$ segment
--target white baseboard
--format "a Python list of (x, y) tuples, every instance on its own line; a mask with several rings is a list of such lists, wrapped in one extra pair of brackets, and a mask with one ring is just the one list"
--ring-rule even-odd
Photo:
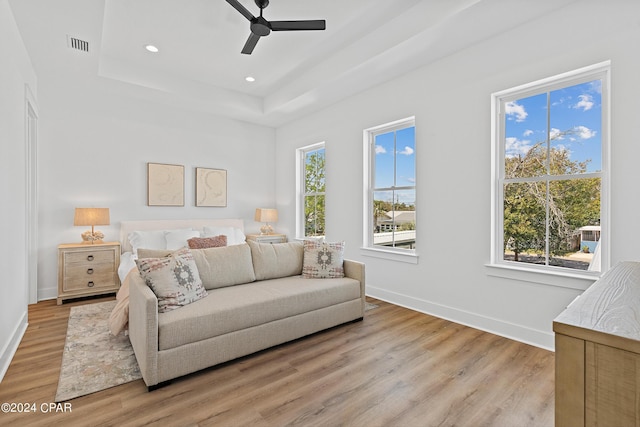
[(367, 285), (366, 294), (371, 297), (420, 312), (494, 334), (548, 350), (554, 351), (554, 334), (550, 332), (537, 330), (520, 325), (466, 311), (416, 298)]
[(2, 381), (16, 352), (28, 325), (28, 311), (25, 310), (14, 330), (9, 340), (3, 348), (0, 354), (0, 382)]

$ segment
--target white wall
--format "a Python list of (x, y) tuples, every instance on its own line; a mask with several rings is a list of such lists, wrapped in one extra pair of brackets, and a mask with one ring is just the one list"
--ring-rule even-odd
[[(269, 128), (175, 108), (161, 103), (144, 101), (137, 89), (121, 83), (96, 77), (87, 82), (70, 81), (54, 73), (44, 73), (40, 78), (40, 167), (39, 230), (40, 242), (38, 277), (39, 299), (54, 298), (57, 294), (57, 247), (59, 243), (81, 242), (80, 234), (88, 227), (73, 227), (74, 207), (109, 207), (112, 225), (95, 228), (105, 233), (105, 240), (118, 240), (120, 220), (200, 218), (244, 218), (246, 230), (256, 232), (260, 226), (252, 220), (256, 207), (273, 206), (275, 202), (274, 164), (275, 130)], [(147, 207), (147, 162), (185, 165), (185, 207)], [(228, 207), (195, 207), (195, 167), (227, 169), (228, 178)]]
[(0, 380), (2, 379), (27, 325), (28, 289), (26, 270), (26, 186), (25, 113), (25, 85), (29, 85), (31, 91), (36, 91), (36, 79), (28, 55), (20, 37), (14, 18), (6, 0), (0, 0), (0, 56), (2, 63), (0, 70), (0, 197), (2, 204), (0, 222), (0, 234), (2, 241), (0, 248), (0, 270), (3, 278), (0, 282), (0, 368)]
[[(589, 282), (547, 279), (534, 275), (522, 280), (501, 278), (489, 275), (490, 240), (491, 186), (490, 94), (494, 92), (606, 60), (612, 60), (612, 263), (628, 259), (640, 259), (640, 223), (637, 219), (640, 201), (636, 187), (640, 179), (638, 135), (640, 131), (640, 59), (634, 47), (640, 46), (640, 5), (630, 1), (608, 7), (606, 2), (577, 2), (549, 16), (485, 41), (402, 77), (352, 97), (325, 110), (279, 128), (276, 135), (278, 167), (276, 173), (277, 202), (281, 213), (278, 228), (291, 234), (295, 233), (295, 148), (321, 141), (326, 141), (327, 187), (327, 238), (346, 240), (346, 257), (366, 262), (367, 290), (369, 295), (547, 348), (553, 348), (552, 320), (580, 291), (567, 286), (587, 286)], [(362, 129), (416, 115), (419, 264), (414, 265), (366, 257), (358, 251), (362, 243)]]

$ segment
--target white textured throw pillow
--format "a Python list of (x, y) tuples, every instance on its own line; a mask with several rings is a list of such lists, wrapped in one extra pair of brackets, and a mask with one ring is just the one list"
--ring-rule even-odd
[(207, 292), (203, 286), (198, 270), (191, 251), (187, 248), (183, 248), (163, 258), (148, 258), (135, 260), (141, 276), (157, 297), (158, 301), (158, 313), (164, 313), (182, 307), (207, 296)]
[(344, 242), (327, 243), (310, 240), (304, 240), (304, 247), (302, 276), (306, 278), (340, 278), (344, 277), (343, 260), (344, 262)]
[(227, 245), (230, 246), (235, 245), (239, 245), (245, 243), (246, 237), (240, 229), (232, 227), (209, 226), (205, 226), (201, 235), (201, 237), (212, 237), (220, 235), (225, 235), (227, 238)]
[(192, 229), (179, 229), (175, 230), (169, 230), (165, 231), (166, 249), (172, 250), (176, 250), (188, 246), (188, 240), (195, 237), (200, 237), (200, 232)]
[(154, 249), (158, 250), (162, 249), (166, 249), (166, 245), (165, 232), (162, 230), (156, 230), (154, 231), (135, 231), (128, 234), (128, 239), (132, 247), (133, 252), (136, 256), (138, 248)]

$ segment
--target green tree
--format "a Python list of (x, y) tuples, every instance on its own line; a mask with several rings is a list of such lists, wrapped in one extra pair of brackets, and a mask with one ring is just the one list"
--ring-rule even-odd
[(304, 199), (305, 211), (305, 236), (320, 236), (325, 234), (325, 156), (324, 149), (310, 152), (305, 159), (305, 195)]
[[(598, 225), (600, 216), (600, 195), (601, 183), (599, 178), (583, 178), (578, 179), (530, 181), (505, 184), (504, 195), (504, 248), (514, 250), (516, 262), (523, 251), (534, 251), (542, 255), (546, 252), (547, 218), (549, 226), (549, 256), (564, 255), (572, 250), (571, 238), (577, 229), (586, 225)], [(587, 171), (588, 162), (571, 161), (568, 150), (552, 146), (547, 150), (546, 140), (534, 145), (526, 154), (505, 159), (505, 173), (507, 178), (528, 178), (548, 175), (557, 176), (579, 174)], [(571, 134), (571, 130), (554, 136), (558, 138)]]

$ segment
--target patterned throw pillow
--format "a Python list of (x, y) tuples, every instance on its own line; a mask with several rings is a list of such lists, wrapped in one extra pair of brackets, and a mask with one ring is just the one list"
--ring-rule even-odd
[(189, 248), (194, 249), (204, 249), (214, 247), (222, 247), (227, 246), (227, 235), (217, 235), (219, 236), (207, 237), (195, 237), (188, 240)]
[(344, 277), (343, 261), (344, 259), (344, 242), (329, 243), (310, 240), (305, 240), (304, 244), (303, 267), (302, 274), (304, 278), (340, 278)]
[(183, 248), (163, 258), (148, 258), (135, 260), (141, 276), (157, 297), (158, 301), (158, 313), (164, 313), (182, 307), (207, 296), (207, 292), (203, 286), (193, 256), (188, 248)]

